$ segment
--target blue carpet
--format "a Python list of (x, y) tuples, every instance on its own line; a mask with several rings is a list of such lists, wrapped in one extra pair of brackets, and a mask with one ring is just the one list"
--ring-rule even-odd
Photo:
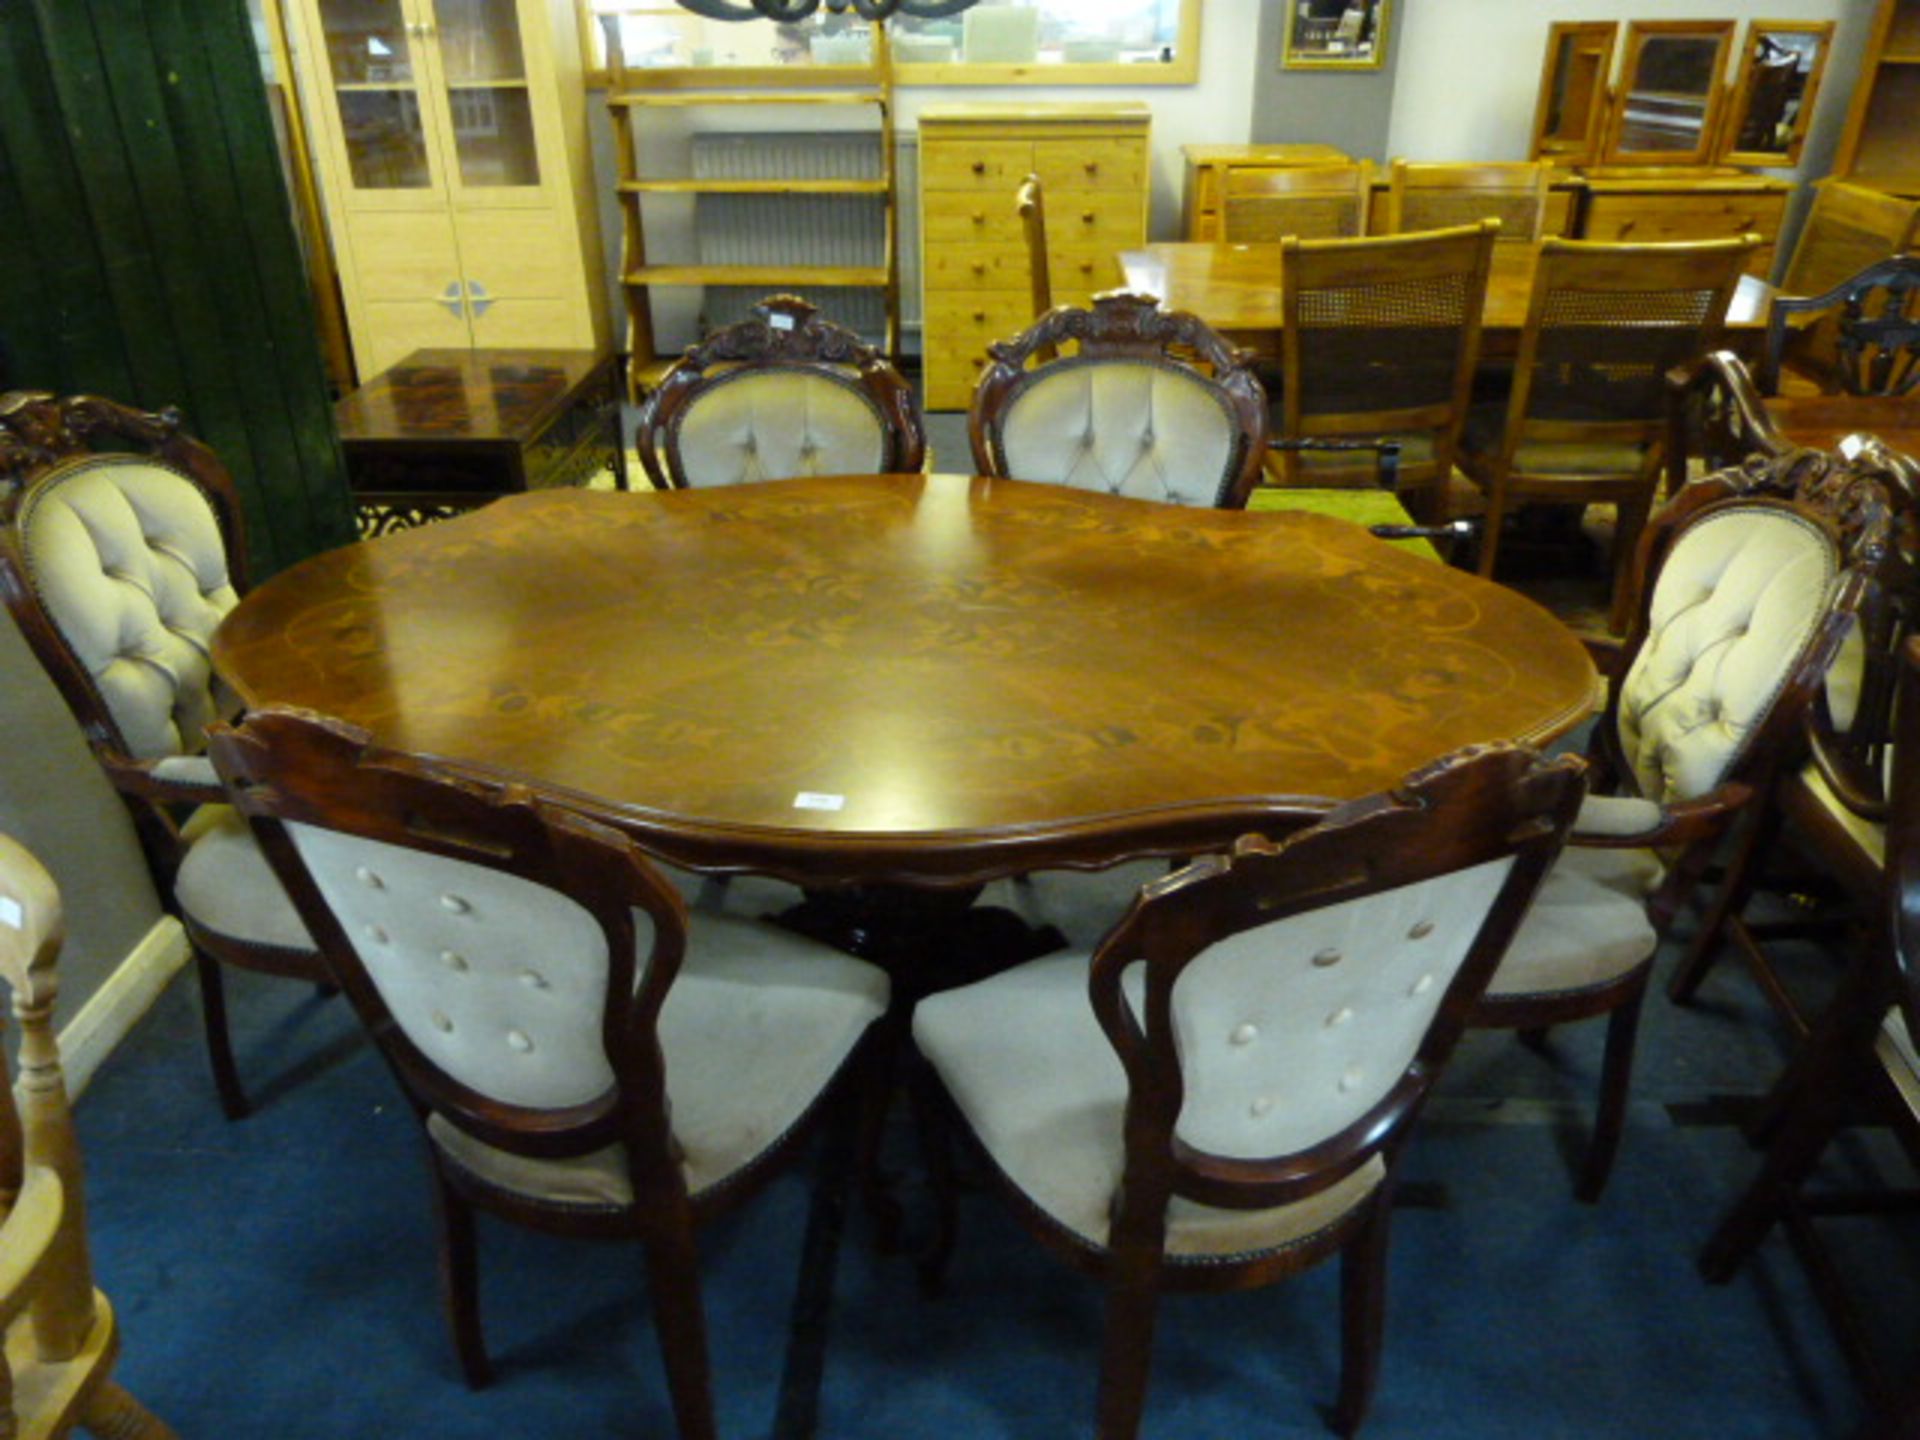
[[(306, 988), (239, 974), (231, 982), (241, 1066), (262, 1102), (253, 1119), (221, 1121), (205, 1072), (190, 979), (173, 986), (81, 1103), (97, 1275), (124, 1317), (123, 1381), (186, 1437), (668, 1436), (673, 1432), (636, 1247), (559, 1241), (482, 1221), (483, 1304), (499, 1378), (479, 1395), (460, 1385), (438, 1312), (423, 1162), (412, 1118), (341, 1000), (320, 1001)], [(1859, 1400), (1790, 1253), (1775, 1239), (1728, 1287), (1705, 1286), (1692, 1256), (1754, 1159), (1731, 1127), (1676, 1122), (1666, 1105), (1758, 1090), (1778, 1066), (1782, 1043), (1744, 978), (1727, 964), (1692, 1011), (1650, 998), (1631, 1128), (1606, 1200), (1586, 1208), (1571, 1199), (1570, 1160), (1589, 1114), (1601, 1025), (1559, 1031), (1544, 1059), (1502, 1034), (1470, 1035), (1408, 1156), (1407, 1182), (1441, 1201), (1396, 1212), (1384, 1374), (1367, 1436), (1391, 1437), (1783, 1437), (1845, 1434), (1858, 1417)], [(923, 1299), (907, 1259), (876, 1254), (857, 1206), (848, 1218), (818, 1394), (821, 1436), (1053, 1438), (1088, 1433), (1101, 1312), (1095, 1287), (1034, 1245), (986, 1190), (963, 1195), (960, 1243), (943, 1297)], [(1146, 1433), (1160, 1437), (1320, 1436), (1337, 1377), (1336, 1265), (1247, 1294), (1169, 1298), (1156, 1348)], [(728, 1437), (773, 1434), (815, 1167), (806, 1164), (704, 1235), (703, 1257), (721, 1426)], [(1890, 1277), (1892, 1313), (1917, 1315), (1912, 1240), (1874, 1225), (1860, 1263)], [(911, 1224), (928, 1215), (904, 1126), (892, 1137)]]

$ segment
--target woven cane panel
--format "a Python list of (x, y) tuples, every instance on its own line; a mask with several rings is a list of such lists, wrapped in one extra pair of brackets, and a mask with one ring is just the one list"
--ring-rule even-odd
[(1461, 336), (1469, 305), (1470, 278), (1465, 273), (1357, 286), (1305, 290), (1300, 297), (1302, 372), (1298, 382), (1303, 414), (1331, 414), (1407, 408), (1444, 403), (1452, 396)]
[(1274, 242), (1291, 235), (1309, 239), (1332, 238), (1356, 238), (1360, 233), (1360, 204), (1353, 196), (1312, 196), (1284, 197), (1260, 196), (1227, 200), (1224, 213), (1224, 240), (1235, 243)]
[(1402, 232), (1470, 225), (1489, 218), (1500, 220), (1502, 240), (1529, 240), (1533, 236), (1541, 204), (1533, 192), (1510, 194), (1482, 191), (1428, 192), (1408, 191), (1402, 196), (1400, 228)]
[(1664, 376), (1669, 369), (1691, 362), (1702, 351), (1702, 330), (1714, 298), (1713, 290), (1585, 291), (1567, 289), (1551, 292), (1544, 307), (1528, 412), (1532, 418), (1547, 420), (1656, 420), (1664, 414)]

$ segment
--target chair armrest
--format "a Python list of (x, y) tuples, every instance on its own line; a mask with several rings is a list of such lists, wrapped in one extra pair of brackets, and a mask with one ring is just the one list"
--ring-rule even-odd
[(1714, 836), (1753, 796), (1751, 785), (1729, 783), (1695, 800), (1664, 806), (1642, 799), (1588, 795), (1584, 801), (1568, 839), (1570, 844), (1591, 848), (1659, 848), (1684, 846)]
[(1625, 650), (1622, 642), (1612, 637), (1582, 634), (1577, 637), (1588, 652), (1588, 657), (1602, 676), (1610, 678), (1618, 674), (1625, 657)]
[(151, 762), (119, 758), (104, 762), (115, 787), (125, 793), (146, 797), (164, 804), (178, 803), (194, 805), (226, 802), (227, 795), (209, 759), (203, 755), (167, 756)]

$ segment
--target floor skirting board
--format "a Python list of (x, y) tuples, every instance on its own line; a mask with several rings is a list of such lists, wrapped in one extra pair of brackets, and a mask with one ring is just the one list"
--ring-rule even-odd
[(186, 965), (191, 951), (183, 928), (177, 918), (162, 916), (58, 1034), (69, 1097), (79, 1098), (94, 1074), (150, 1008), (171, 979)]

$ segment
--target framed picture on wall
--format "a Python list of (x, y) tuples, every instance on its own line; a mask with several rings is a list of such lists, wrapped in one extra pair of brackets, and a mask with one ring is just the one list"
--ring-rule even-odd
[(1285, 69), (1353, 68), (1379, 68), (1386, 50), (1389, 0), (1286, 0), (1286, 23), (1281, 64)]

